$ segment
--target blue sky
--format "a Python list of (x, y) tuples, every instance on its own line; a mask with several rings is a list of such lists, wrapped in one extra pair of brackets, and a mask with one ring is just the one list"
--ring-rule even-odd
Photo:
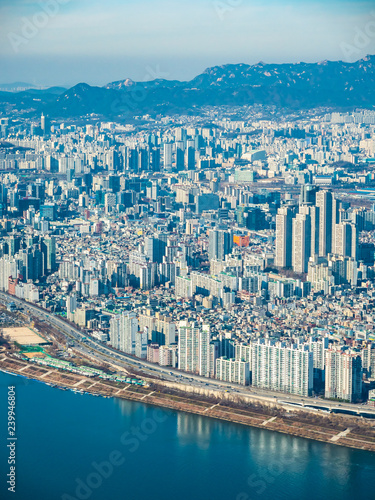
[(312, 62), (326, 59), (337, 60), (355, 60), (375, 51), (375, 1), (298, 0), (138, 0), (0, 0), (0, 60), (1, 66), (0, 83), (23, 81), (39, 84), (70, 86), (81, 81), (97, 85), (129, 77), (135, 80), (144, 80), (159, 77), (171, 79), (191, 79), (209, 66), (241, 62), (252, 64), (261, 61), (277, 63), (305, 61)]

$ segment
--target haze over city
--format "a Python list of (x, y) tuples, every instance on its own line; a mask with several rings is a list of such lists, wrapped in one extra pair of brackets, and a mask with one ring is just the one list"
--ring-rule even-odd
[(47, 86), (60, 85), (68, 87), (82, 81), (94, 85), (103, 85), (111, 81), (128, 78), (138, 81), (160, 78), (190, 80), (209, 66), (240, 62), (252, 64), (262, 61), (269, 63), (314, 62), (325, 60), (356, 60), (375, 50), (375, 31), (371, 25), (368, 35), (358, 36), (375, 17), (372, 1), (309, 0), (304, 2), (293, 0), (283, 2), (279, 0), (256, 1), (242, 0), (220, 0), (145, 1), (53, 0), (42, 2), (27, 0), (3, 0), (0, 6), (2, 25), (0, 40), (1, 83), (24, 82)]

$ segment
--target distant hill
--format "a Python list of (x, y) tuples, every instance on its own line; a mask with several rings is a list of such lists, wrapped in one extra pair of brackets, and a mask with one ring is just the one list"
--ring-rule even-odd
[[(172, 81), (159, 79), (145, 82), (135, 82), (130, 79), (109, 83), (103, 87), (96, 87), (81, 83), (65, 91), (62, 89), (39, 91), (40, 105), (27, 99), (36, 91), (14, 94), (15, 99), (9, 97), (9, 101), (19, 106), (31, 105), (30, 114), (35, 107), (35, 113), (44, 112), (55, 118), (62, 117), (78, 117), (91, 114), (97, 114), (111, 119), (150, 113), (194, 112), (198, 107), (206, 105), (231, 105), (236, 106), (257, 104), (272, 105), (291, 110), (301, 110), (320, 106), (352, 109), (358, 107), (372, 108), (375, 104), (375, 56), (368, 56), (354, 63), (325, 61), (317, 63), (275, 64), (258, 63), (254, 65), (240, 64), (231, 64), (209, 68), (189, 82)], [(0, 110), (6, 103), (6, 97), (0, 91)], [(53, 99), (53, 93), (60, 94)]]
[(35, 85), (23, 82), (13, 82), (15, 83), (1, 84), (0, 85), (0, 91), (16, 92), (29, 89), (36, 88), (38, 87)]

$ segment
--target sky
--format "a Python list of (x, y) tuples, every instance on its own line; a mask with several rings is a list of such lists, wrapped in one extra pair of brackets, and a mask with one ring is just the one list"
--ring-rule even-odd
[(101, 86), (109, 82), (130, 78), (136, 81), (151, 80), (155, 78), (190, 80), (208, 67), (232, 63), (254, 64), (260, 61), (268, 63), (313, 62), (328, 60), (354, 61), (375, 52), (375, 1), (317, 0), (63, 0), (0, 0), (0, 83), (25, 82), (37, 85), (59, 85), (70, 87), (80, 82)]

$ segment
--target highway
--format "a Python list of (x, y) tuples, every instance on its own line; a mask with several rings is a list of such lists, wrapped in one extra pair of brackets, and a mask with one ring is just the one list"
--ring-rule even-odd
[(88, 337), (79, 330), (55, 315), (34, 305), (16, 297), (0, 292), (0, 301), (4, 304), (15, 302), (23, 312), (29, 311), (40, 320), (55, 327), (69, 339), (75, 341), (74, 349), (85, 355), (102, 362), (111, 363), (127, 370), (130, 366), (146, 375), (171, 382), (193, 386), (212, 391), (229, 392), (235, 395), (249, 396), (260, 401), (278, 403), (294, 407), (298, 406), (324, 408), (328, 410), (349, 411), (357, 413), (363, 412), (375, 416), (375, 409), (362, 405), (336, 402), (312, 397), (302, 397), (250, 387), (244, 387), (240, 385), (207, 378), (185, 372), (169, 367), (163, 367), (118, 351), (101, 342)]

